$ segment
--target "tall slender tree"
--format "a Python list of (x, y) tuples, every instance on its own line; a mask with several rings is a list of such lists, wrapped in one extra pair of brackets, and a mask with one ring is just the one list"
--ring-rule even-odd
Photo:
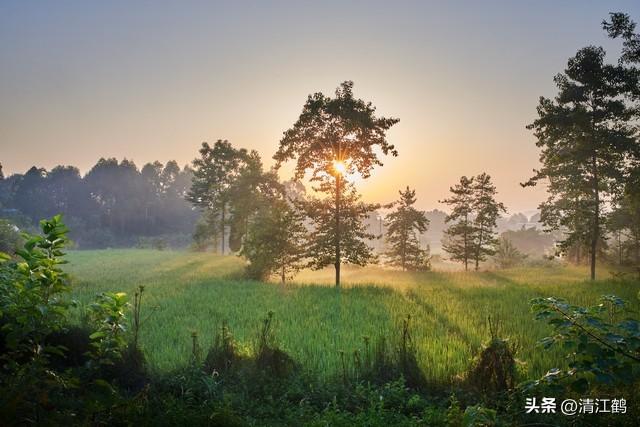
[(553, 100), (541, 97), (537, 111), (539, 116), (528, 128), (534, 131), (537, 140), (536, 144), (541, 150), (540, 159), (542, 166), (525, 185), (533, 186), (544, 180), (548, 185), (549, 198), (540, 205), (542, 222), (551, 229), (565, 229), (569, 240), (577, 240), (586, 228), (589, 243), (591, 278), (595, 279), (598, 244), (604, 236), (605, 214), (603, 207), (611, 202), (623, 184), (628, 153), (635, 148), (634, 128), (630, 122), (635, 112), (624, 99), (634, 78), (626, 67), (619, 65), (611, 65), (604, 62), (605, 51), (600, 47), (591, 46), (579, 50), (574, 58), (569, 59), (566, 70), (554, 78), (559, 93)]
[(399, 191), (400, 199), (394, 203), (396, 209), (385, 216), (386, 230), (386, 242), (390, 249), (385, 253), (389, 264), (400, 267), (404, 270), (429, 269), (429, 251), (422, 248), (419, 241), (419, 235), (427, 231), (429, 222), (424, 211), (419, 211), (413, 206), (416, 201), (415, 190), (411, 190), (408, 185), (404, 191)]
[[(278, 167), (285, 161), (296, 159), (295, 176), (300, 179), (311, 170), (311, 182), (320, 182), (319, 190), (332, 197), (323, 206), (331, 212), (332, 218), (329, 223), (325, 217), (328, 212), (316, 210), (314, 204), (309, 211), (322, 215), (313, 219), (317, 226), (326, 228), (322, 230), (316, 230), (316, 237), (326, 238), (331, 235), (333, 249), (330, 255), (324, 251), (317, 256), (323, 260), (318, 265), (330, 262), (335, 266), (335, 285), (340, 286), (340, 267), (344, 259), (357, 259), (362, 261), (366, 258), (345, 252), (361, 245), (348, 240), (362, 233), (358, 231), (347, 230), (349, 226), (360, 230), (360, 224), (354, 224), (352, 220), (361, 218), (360, 214), (350, 217), (351, 224), (345, 224), (345, 215), (364, 206), (356, 203), (357, 209), (345, 204), (357, 199), (352, 188), (344, 177), (356, 172), (364, 178), (369, 178), (373, 167), (383, 165), (376, 151), (396, 156), (397, 152), (394, 146), (387, 141), (386, 132), (400, 120), (394, 118), (376, 117), (375, 106), (353, 96), (353, 82), (347, 80), (337, 89), (333, 98), (318, 92), (309, 96), (298, 119), (290, 129), (285, 132), (278, 150), (274, 156)], [(346, 195), (350, 200), (341, 199)], [(326, 249), (324, 242), (321, 246)]]
[(503, 203), (496, 201), (495, 197), (497, 193), (496, 188), (491, 181), (491, 177), (487, 173), (482, 173), (474, 178), (472, 187), (473, 191), (473, 201), (472, 205), (474, 212), (475, 235), (474, 250), (475, 270), (479, 270), (479, 262), (486, 260), (486, 256), (491, 256), (495, 254), (498, 241), (496, 234), (497, 221), (501, 214), (507, 212)]
[(216, 217), (220, 219), (218, 226), (221, 244), (221, 252), (225, 255), (225, 232), (228, 222), (229, 203), (233, 185), (241, 169), (241, 164), (247, 155), (246, 150), (234, 148), (227, 140), (219, 140), (212, 146), (204, 142), (199, 152), (201, 156), (193, 161), (194, 168), (191, 188), (187, 197), (193, 205), (209, 212), (208, 218)]
[(475, 252), (475, 245), (476, 229), (473, 219), (474, 185), (474, 177), (469, 178), (462, 175), (458, 184), (450, 188), (452, 196), (440, 202), (451, 206), (451, 213), (446, 216), (445, 223), (449, 224), (444, 233), (442, 244), (444, 249), (449, 255), (452, 260), (462, 262), (467, 272), (469, 262), (473, 259)]
[(230, 221), (229, 248), (234, 251), (240, 250), (252, 216), (266, 203), (265, 199), (274, 199), (282, 186), (278, 181), (277, 175), (272, 171), (264, 172), (262, 161), (256, 150), (247, 153), (240, 165), (238, 173), (229, 190), (229, 208), (231, 216)]

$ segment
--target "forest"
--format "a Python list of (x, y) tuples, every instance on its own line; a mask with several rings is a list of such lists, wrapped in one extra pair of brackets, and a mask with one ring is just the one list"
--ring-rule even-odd
[(362, 185), (391, 159), (412, 156), (389, 136), (402, 119), (381, 114), (372, 102), (358, 97), (358, 84), (346, 79), (331, 94), (316, 91), (308, 96), (270, 154), (242, 147), (226, 139), (202, 142), (191, 163), (181, 166), (176, 160), (148, 162), (139, 168), (131, 159), (101, 158), (83, 174), (77, 166), (32, 167), (23, 173), (0, 173), (0, 425), (139, 425), (482, 426), (549, 425), (637, 426), (640, 420), (640, 179), (640, 34), (631, 15), (615, 11), (602, 21), (602, 32), (622, 51), (614, 64), (605, 61), (605, 48), (590, 45), (577, 51), (553, 79), (556, 95), (531, 104), (535, 117), (526, 127), (534, 137), (540, 165), (519, 184), (523, 193), (543, 185), (547, 197), (533, 213), (510, 212), (490, 168), (473, 169), (450, 184), (439, 210), (422, 210), (416, 182), (398, 183), (394, 200), (369, 201), (361, 193)]

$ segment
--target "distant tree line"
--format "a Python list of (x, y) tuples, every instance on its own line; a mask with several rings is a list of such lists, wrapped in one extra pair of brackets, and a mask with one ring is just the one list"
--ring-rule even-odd
[(57, 166), (50, 170), (33, 166), (26, 173), (0, 177), (0, 216), (9, 219), (15, 224), (24, 228), (35, 226), (39, 220), (61, 213), (72, 231), (71, 236), (76, 245), (81, 248), (99, 248), (115, 246), (134, 246), (144, 237), (161, 237), (172, 241), (167, 243), (189, 245), (192, 231), (198, 215), (184, 198), (191, 185), (192, 171), (189, 167), (180, 168), (175, 161), (147, 163), (139, 170), (133, 161), (101, 158), (84, 176), (74, 166)]

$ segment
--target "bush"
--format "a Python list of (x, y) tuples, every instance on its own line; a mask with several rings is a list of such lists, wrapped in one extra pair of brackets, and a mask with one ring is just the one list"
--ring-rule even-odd
[(493, 321), (489, 316), (488, 322), (490, 333), (490, 340), (473, 362), (467, 376), (467, 383), (474, 390), (490, 401), (496, 403), (503, 398), (507, 397), (507, 393), (515, 388), (517, 378), (517, 363), (515, 356), (517, 349), (515, 345), (507, 340), (498, 337), (500, 322)]
[(207, 353), (204, 363), (204, 371), (208, 374), (225, 374), (230, 372), (239, 366), (241, 362), (244, 358), (238, 353), (237, 345), (229, 328), (226, 322), (223, 322), (220, 332), (216, 336), (214, 343)]
[(23, 241), (18, 227), (9, 221), (4, 219), (0, 219), (0, 252), (5, 252), (12, 255), (16, 253), (15, 252), (21, 245)]
[(540, 344), (545, 350), (557, 346), (567, 353), (567, 359), (570, 360), (568, 370), (553, 368), (540, 380), (527, 383), (525, 389), (543, 384), (559, 389), (567, 388), (578, 393), (585, 393), (595, 384), (610, 386), (623, 386), (631, 384), (640, 378), (640, 322), (630, 317), (620, 318), (627, 313), (625, 301), (613, 295), (601, 296), (600, 304), (590, 307), (583, 307), (572, 305), (565, 300), (552, 297), (532, 299), (532, 310), (538, 320), (546, 320), (554, 329), (554, 335), (541, 339)]
[(295, 362), (287, 353), (280, 349), (276, 341), (273, 326), (273, 317), (274, 313), (271, 310), (263, 321), (258, 336), (256, 347), (256, 366), (259, 370), (280, 378), (289, 376), (296, 370), (297, 366)]

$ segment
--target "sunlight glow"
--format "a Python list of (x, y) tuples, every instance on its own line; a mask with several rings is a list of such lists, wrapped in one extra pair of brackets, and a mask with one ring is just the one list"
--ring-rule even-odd
[(333, 163), (333, 167), (336, 172), (337, 173), (344, 176), (345, 175), (347, 171), (347, 167), (344, 161), (334, 160)]

